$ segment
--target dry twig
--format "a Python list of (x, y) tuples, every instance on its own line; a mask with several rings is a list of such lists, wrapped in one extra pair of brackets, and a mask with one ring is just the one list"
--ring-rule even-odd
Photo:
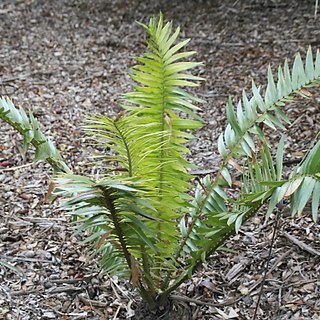
[(314, 249), (308, 245), (303, 242), (299, 240), (293, 236), (285, 232), (283, 232), (283, 235), (289, 240), (299, 247), (303, 250), (308, 252), (313, 255), (320, 256), (320, 252)]

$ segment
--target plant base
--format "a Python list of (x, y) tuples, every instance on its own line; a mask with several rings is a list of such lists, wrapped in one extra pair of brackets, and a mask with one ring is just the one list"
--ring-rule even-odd
[(138, 304), (135, 310), (135, 316), (132, 318), (135, 320), (177, 320), (175, 319), (184, 320), (192, 320), (192, 313), (191, 308), (187, 304), (179, 302), (169, 300), (166, 304), (162, 306), (155, 310), (151, 311), (143, 300), (142, 302)]

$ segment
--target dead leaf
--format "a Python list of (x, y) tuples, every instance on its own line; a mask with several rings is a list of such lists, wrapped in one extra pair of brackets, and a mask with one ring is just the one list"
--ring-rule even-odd
[(314, 95), (312, 93), (305, 89), (300, 89), (300, 92), (307, 97), (311, 97)]
[(243, 171), (243, 169), (241, 167), (234, 159), (230, 158), (228, 162), (233, 167), (240, 173), (244, 172)]
[(46, 194), (44, 199), (44, 203), (47, 203), (52, 194), (53, 191), (55, 187), (55, 185), (53, 181), (50, 181), (50, 182), (47, 193)]
[(137, 284), (139, 280), (140, 273), (138, 268), (137, 265), (135, 258), (132, 256), (130, 256), (131, 266), (131, 275), (130, 280), (133, 285)]
[(303, 180), (303, 178), (302, 178), (295, 180), (290, 186), (284, 196), (284, 197), (288, 197), (296, 191), (302, 182)]

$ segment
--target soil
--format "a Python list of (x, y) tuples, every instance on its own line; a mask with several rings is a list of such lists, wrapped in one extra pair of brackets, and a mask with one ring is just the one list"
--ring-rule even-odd
[[(206, 123), (190, 146), (192, 151), (191, 159), (199, 166), (199, 174), (209, 171), (214, 175), (219, 161), (216, 145), (217, 138), (225, 126), (225, 105), (229, 95), (236, 101), (244, 87), (249, 92), (252, 79), (263, 86), (266, 82), (266, 72), (269, 62), (273, 70), (288, 57), (290, 63), (298, 50), (304, 57), (309, 44), (315, 49), (320, 45), (319, 15), (315, 20), (314, 13), (315, 1), (281, 0), (186, 1), (154, 0), (150, 1), (98, 0), (1, 0), (0, 5), (0, 95), (9, 96), (15, 104), (31, 110), (43, 125), (43, 130), (53, 139), (68, 163), (76, 173), (97, 173), (97, 168), (88, 167), (90, 148), (81, 132), (80, 127), (85, 115), (95, 113), (116, 114), (119, 110), (121, 94), (130, 90), (132, 83), (127, 72), (134, 63), (133, 58), (145, 50), (145, 35), (135, 21), (147, 22), (149, 17), (162, 11), (166, 19), (173, 19), (176, 26), (181, 25), (182, 38), (192, 38), (187, 48), (198, 52), (196, 59), (205, 63), (197, 72), (207, 79), (195, 93), (207, 101), (201, 113)], [(100, 275), (96, 259), (91, 256), (82, 240), (82, 236), (73, 234), (69, 216), (57, 209), (56, 204), (44, 202), (50, 179), (50, 169), (46, 163), (32, 164), (33, 150), (23, 155), (21, 141), (10, 127), (1, 122), (0, 131), (0, 249), (0, 260), (13, 264), (18, 272), (0, 266), (0, 319), (89, 319), (130, 319), (142, 313), (141, 307), (138, 313), (139, 298), (128, 282)], [(225, 243), (225, 249), (215, 253), (201, 269), (174, 294), (184, 299), (185, 309), (190, 311), (192, 319), (253, 319), (273, 229), (273, 219), (264, 224), (263, 211), (242, 227), (240, 233)], [(312, 222), (309, 208), (299, 218), (291, 220), (285, 206), (276, 241), (272, 251), (269, 271), (258, 310), (258, 319), (320, 319), (320, 226)], [(301, 158), (320, 129), (320, 98), (318, 90), (311, 99), (288, 104), (285, 110), (294, 124), (286, 130), (286, 160), (293, 161)], [(279, 139), (279, 131), (270, 133), (275, 142)], [(296, 240), (306, 245), (301, 248)], [(175, 314), (174, 319), (184, 318)]]
[(152, 312), (144, 302), (138, 304), (135, 309), (135, 314), (132, 320), (169, 320), (173, 319), (186, 320), (192, 320), (192, 311), (191, 307), (184, 303), (179, 302), (175, 301), (168, 301), (167, 305), (163, 306)]

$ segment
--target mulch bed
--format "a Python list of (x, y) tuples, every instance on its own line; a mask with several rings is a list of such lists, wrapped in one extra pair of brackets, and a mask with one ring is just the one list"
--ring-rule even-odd
[[(206, 62), (198, 73), (208, 79), (196, 92), (207, 101), (201, 115), (208, 124), (197, 133), (198, 139), (191, 144), (192, 158), (201, 170), (215, 172), (219, 159), (217, 155), (216, 141), (225, 124), (225, 104), (228, 96), (239, 97), (243, 88), (249, 89), (252, 77), (259, 84), (265, 84), (265, 75), (269, 62), (274, 70), (287, 56), (291, 62), (297, 50), (304, 54), (310, 44), (315, 48), (320, 46), (319, 17), (314, 18), (314, 1), (269, 1), (265, 0), (205, 1), (54, 0), (2, 0), (0, 4), (0, 95), (9, 96), (16, 104), (33, 111), (75, 172), (95, 172), (98, 168), (88, 168), (90, 149), (80, 129), (84, 116), (93, 113), (117, 114), (121, 95), (133, 85), (127, 74), (134, 62), (132, 58), (145, 50), (145, 35), (135, 21), (145, 21), (161, 10), (166, 18), (181, 26), (183, 37), (193, 38), (187, 49), (198, 51), (197, 60)], [(43, 202), (50, 179), (50, 169), (45, 162), (34, 166), (32, 151), (23, 156), (21, 141), (10, 127), (1, 123), (0, 132), (0, 260), (13, 264), (18, 269), (18, 273), (0, 266), (0, 319), (91, 319), (131, 319), (140, 300), (128, 282), (101, 275), (96, 260), (81, 241), (81, 235), (73, 235), (69, 217), (53, 204)], [(230, 252), (220, 251), (213, 255), (199, 271), (175, 293), (178, 303), (187, 305), (194, 319), (252, 319), (259, 293), (273, 231), (273, 219), (264, 225), (263, 212), (244, 225), (240, 232), (224, 245)], [(292, 221), (285, 205), (281, 218), (258, 313), (258, 319), (320, 319), (320, 227), (312, 222), (310, 212)], [(294, 125), (288, 127), (286, 160), (300, 159), (320, 128), (319, 91), (312, 98), (287, 105), (286, 110)], [(279, 139), (278, 132), (270, 132), (275, 141)]]

